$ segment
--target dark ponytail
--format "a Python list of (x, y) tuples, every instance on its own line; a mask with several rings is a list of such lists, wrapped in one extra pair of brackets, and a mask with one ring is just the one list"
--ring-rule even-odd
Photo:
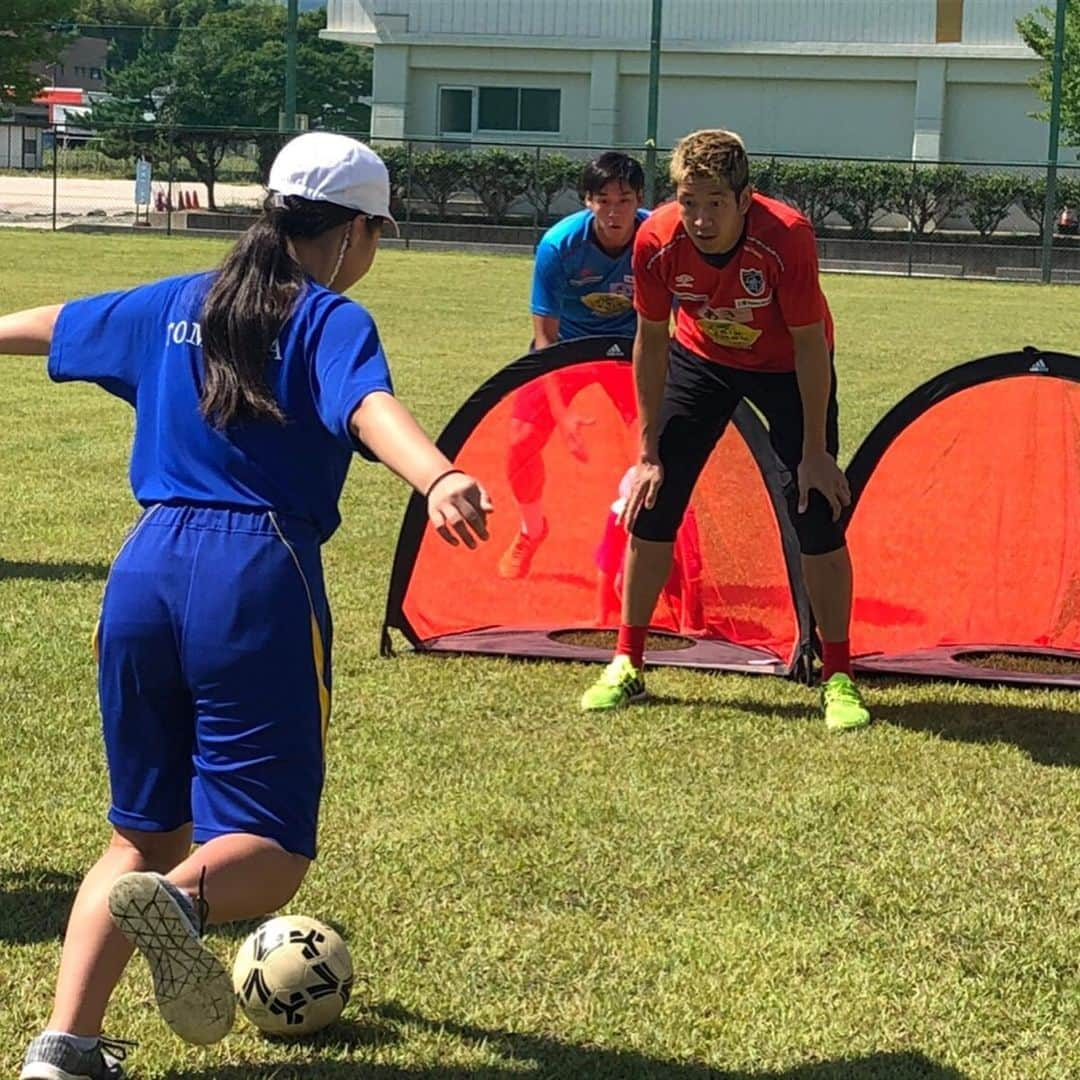
[(205, 374), (200, 402), (201, 413), (217, 428), (224, 428), (236, 420), (269, 420), (284, 424), (285, 417), (267, 382), (267, 367), (276, 340), (305, 283), (305, 271), (289, 250), (289, 238), (312, 238), (354, 219), (359, 212), (333, 203), (271, 193), (265, 201), (262, 214), (230, 251), (206, 297), (201, 318)]

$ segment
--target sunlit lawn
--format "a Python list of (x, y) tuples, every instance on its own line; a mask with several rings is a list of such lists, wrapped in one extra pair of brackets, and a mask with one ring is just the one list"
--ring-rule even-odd
[[(319, 860), (292, 908), (336, 923), (348, 937), (360, 978), (344, 1021), (308, 1045), (268, 1044), (243, 1026), (215, 1049), (183, 1046), (157, 1019), (145, 970), (133, 964), (109, 1012), (109, 1032), (140, 1041), (129, 1062), (135, 1077), (268, 1078), (632, 1077), (853, 1078), (1064, 1078), (1079, 1075), (1080, 731), (1074, 694), (921, 683), (875, 683), (871, 690), (878, 721), (868, 732), (839, 740), (823, 731), (808, 690), (777, 680), (657, 670), (650, 683), (662, 702), (611, 716), (581, 716), (575, 699), (592, 670), (579, 665), (377, 657), (378, 633), (405, 490), (385, 469), (356, 467), (345, 491), (343, 527), (325, 551), (336, 625), (336, 692)], [(46, 1019), (65, 915), (80, 875), (106, 840), (106, 796), (89, 641), (108, 563), (136, 510), (125, 481), (131, 412), (95, 388), (50, 385), (39, 360), (4, 358), (0, 369), (0, 712), (6, 733), (0, 768), (0, 1071), (14, 1076), (24, 1045)], [(825, 279), (837, 322), (843, 435), (849, 451), (904, 391), (951, 364), (1028, 344), (1080, 353), (1080, 291), (1056, 287), (838, 276)], [(527, 344), (527, 258), (386, 251), (356, 294), (376, 314), (402, 397), (435, 432), (471, 390)], [(51, 235), (1, 231), (0, 312), (214, 264), (226, 244), (210, 240)], [(213, 938), (226, 954), (238, 932)]]

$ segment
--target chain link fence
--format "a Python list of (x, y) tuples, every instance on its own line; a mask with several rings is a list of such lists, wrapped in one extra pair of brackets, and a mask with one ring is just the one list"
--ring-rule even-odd
[[(1040, 280), (1043, 236), (1052, 234), (1052, 281), (1080, 283), (1080, 240), (1076, 221), (1080, 203), (1080, 163), (1058, 166), (1054, 209), (1046, 215), (1046, 171), (1010, 162), (966, 164), (770, 156), (753, 158), (753, 182), (759, 191), (797, 206), (815, 225), (824, 269), (921, 275)], [(110, 131), (74, 141), (55, 129), (42, 129), (36, 167), (0, 171), (0, 222), (32, 227), (230, 233), (245, 229), (262, 202), (269, 164), (287, 136), (270, 130), (166, 129), (150, 127)], [(380, 141), (376, 144), (390, 170), (393, 208), (406, 246), (488, 245), (530, 251), (547, 226), (581, 206), (577, 188), (583, 163), (608, 147), (418, 140)], [(667, 152), (657, 154), (658, 201), (669, 197)], [(135, 183), (139, 159), (145, 162), (141, 183)], [(645, 148), (623, 148), (644, 160)]]

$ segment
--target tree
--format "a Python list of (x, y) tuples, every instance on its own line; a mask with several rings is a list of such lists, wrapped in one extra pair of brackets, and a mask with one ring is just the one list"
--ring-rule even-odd
[(969, 219), (982, 238), (987, 238), (995, 231), (1015, 203), (1023, 183), (1022, 178), (1008, 173), (978, 173), (970, 176), (968, 180), (966, 205)]
[(161, 48), (171, 47), (175, 39), (175, 29), (166, 25), (165, 7), (161, 0), (77, 0), (74, 15), (80, 31), (84, 36), (103, 39), (109, 42), (109, 67), (119, 68), (130, 62), (137, 56), (149, 29), (154, 36), (150, 40), (159, 42)]
[(434, 209), (438, 219), (445, 219), (448, 201), (468, 183), (469, 156), (467, 152), (437, 148), (429, 151), (412, 152), (412, 185), (411, 197), (415, 198), (419, 186)]
[(836, 209), (856, 234), (869, 235), (875, 223), (895, 206), (900, 194), (906, 187), (909, 172), (898, 164), (882, 162), (846, 162), (839, 165), (836, 177)]
[(70, 25), (76, 0), (5, 0), (0, 17), (0, 106), (0, 115), (7, 115), (12, 105), (27, 104), (37, 96), (45, 80), (31, 72), (31, 64), (56, 62), (68, 39), (65, 29)]
[(956, 209), (963, 204), (966, 195), (967, 175), (963, 168), (953, 165), (919, 165), (913, 170), (896, 208), (907, 214), (917, 235), (922, 235), (932, 227), (936, 229)]
[(160, 53), (173, 51), (180, 33), (197, 33), (197, 24), (206, 14), (225, 11), (241, 6), (244, 0), (76, 0), (74, 17), (83, 35), (104, 39), (109, 42), (109, 67), (118, 70), (134, 60), (145, 47)]
[(566, 190), (576, 191), (583, 167), (581, 162), (559, 153), (548, 153), (534, 159), (533, 168), (534, 174), (530, 183), (529, 198), (535, 207), (541, 224), (546, 223), (554, 200)]
[[(225, 153), (240, 140), (255, 143), (260, 178), (264, 179), (283, 137), (276, 132), (284, 93), (286, 11), (280, 6), (231, 0), (175, 0), (168, 18), (198, 16), (194, 26), (182, 22), (165, 52), (159, 35), (147, 34), (134, 61), (109, 75), (108, 87), (114, 99), (95, 110), (95, 122), (106, 137), (104, 150), (118, 157), (149, 144), (160, 154), (165, 133), (208, 189), (208, 205), (216, 207), (214, 188)], [(297, 111), (308, 114), (311, 127), (357, 130), (367, 117), (357, 98), (370, 90), (370, 56), (364, 52), (318, 38), (325, 25), (325, 11), (306, 13), (298, 23)], [(158, 128), (152, 137), (137, 128)]]
[(503, 221), (512, 203), (528, 191), (532, 177), (532, 164), (527, 154), (496, 148), (490, 148), (469, 155), (467, 166), (468, 183), (483, 205), (491, 221), (497, 224)]
[(1036, 226), (1036, 233), (1041, 241), (1046, 225), (1045, 203), (1046, 199), (1046, 182), (1045, 177), (1025, 177), (1022, 182), (1018, 194), (1018, 201), (1023, 212)]
[(822, 228), (828, 216), (837, 209), (841, 195), (838, 178), (839, 166), (833, 161), (790, 161), (778, 162), (774, 175), (779, 196), (800, 210), (818, 231)]
[(759, 158), (752, 159), (750, 163), (750, 181), (755, 191), (767, 197), (778, 197), (780, 171), (776, 159), (772, 157), (767, 159)]
[[(1066, 145), (1080, 145), (1080, 0), (1066, 0), (1064, 51), (1062, 77), (1061, 118), (1061, 136)], [(1044, 102), (1050, 103), (1052, 84), (1052, 66), (1055, 30), (1055, 10), (1050, 6), (1043, 6), (1018, 20), (1017, 29), (1027, 45), (1045, 61), (1038, 75), (1031, 83)], [(1049, 119), (1049, 109), (1032, 115), (1044, 121)]]
[[(322, 39), (318, 34), (327, 27), (325, 9), (300, 14), (297, 32), (297, 112), (308, 117), (309, 127), (365, 135), (370, 130), (370, 106), (359, 101), (360, 97), (370, 95), (372, 86), (372, 51)], [(251, 126), (278, 128), (278, 110), (283, 106), (284, 93), (286, 10), (280, 6), (270, 9), (269, 20), (274, 32), (250, 61), (252, 68)], [(281, 141), (280, 137), (267, 136), (257, 139), (260, 176), (264, 181)]]

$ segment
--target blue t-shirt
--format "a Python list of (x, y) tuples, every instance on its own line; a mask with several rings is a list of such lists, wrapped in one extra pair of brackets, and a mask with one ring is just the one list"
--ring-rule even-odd
[[(633, 305), (632, 243), (616, 258), (607, 255), (596, 242), (593, 232), (594, 213), (585, 209), (563, 218), (549, 229), (541, 239), (536, 252), (530, 310), (533, 314), (559, 318), (559, 340), (599, 334), (635, 335), (636, 315)], [(638, 224), (649, 216), (646, 210), (637, 210)]]
[(56, 381), (92, 381), (131, 404), (137, 413), (129, 476), (136, 499), (144, 506), (155, 504), (213, 506), (274, 510), (311, 522), (325, 541), (340, 524), (338, 502), (353, 452), (366, 450), (352, 436), (347, 423), (356, 407), (372, 391), (393, 392), (388, 368), (371, 315), (356, 303), (311, 281), (307, 283), (280, 333), (266, 372), (267, 383), (287, 421), (246, 421), (218, 431), (198, 411), (203, 375), (200, 317), (204, 298), (215, 275), (206, 273), (173, 278), (127, 290), (65, 303), (55, 326), (48, 363), (49, 376)]

